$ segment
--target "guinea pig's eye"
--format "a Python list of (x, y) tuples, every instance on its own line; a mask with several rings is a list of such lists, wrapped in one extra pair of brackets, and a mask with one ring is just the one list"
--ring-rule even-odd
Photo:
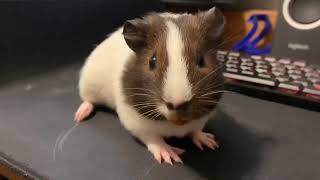
[(203, 68), (205, 65), (205, 61), (203, 56), (204, 55), (198, 54), (196, 59), (196, 63), (199, 68)]
[(149, 66), (150, 70), (152, 70), (156, 68), (157, 61), (156, 54), (155, 52), (151, 58), (150, 58), (149, 62)]

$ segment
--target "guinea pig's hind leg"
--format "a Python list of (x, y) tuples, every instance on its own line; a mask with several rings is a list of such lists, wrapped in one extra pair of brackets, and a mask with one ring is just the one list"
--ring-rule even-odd
[(92, 103), (88, 102), (84, 101), (86, 102), (82, 102), (82, 103), (79, 107), (75, 114), (74, 119), (76, 122), (80, 122), (86, 119), (92, 112), (94, 108), (94, 105)]
[(178, 156), (184, 153), (184, 150), (176, 147), (171, 146), (168, 144), (162, 139), (159, 140), (154, 142), (147, 143), (148, 150), (152, 153), (156, 160), (161, 164), (162, 159), (167, 163), (171, 165), (172, 165), (172, 163), (171, 159), (175, 161), (176, 162), (182, 163), (182, 161), (180, 157)]
[(203, 145), (213, 150), (214, 150), (219, 147), (218, 143), (215, 141), (214, 136), (214, 135), (210, 133), (206, 133), (201, 131), (195, 131), (197, 132), (192, 132), (190, 136), (194, 144), (202, 150), (203, 150)]

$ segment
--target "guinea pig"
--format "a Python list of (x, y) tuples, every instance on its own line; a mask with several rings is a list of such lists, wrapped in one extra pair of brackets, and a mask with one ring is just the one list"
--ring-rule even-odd
[(87, 59), (80, 73), (79, 88), (79, 93), (83, 102), (75, 114), (75, 121), (80, 122), (87, 118), (97, 105), (104, 105), (116, 111), (123, 126), (134, 136), (143, 142), (159, 163), (163, 161), (169, 164), (173, 162), (182, 162), (180, 156), (185, 150), (167, 144), (164, 139), (168, 137), (180, 137), (189, 136), (196, 145), (203, 151), (203, 147), (214, 149), (218, 147), (213, 134), (204, 132), (203, 129), (210, 117), (214, 115), (215, 109), (222, 95), (224, 82), (221, 67), (215, 57), (215, 52), (220, 43), (225, 24), (225, 19), (222, 13), (214, 7), (206, 11), (200, 11), (194, 14), (150, 13), (140, 18), (126, 21), (123, 26), (113, 33), (94, 49)]

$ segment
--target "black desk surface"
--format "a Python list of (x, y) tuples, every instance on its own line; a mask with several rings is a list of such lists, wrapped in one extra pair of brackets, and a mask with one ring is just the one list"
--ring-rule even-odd
[(80, 65), (70, 65), (50, 73), (38, 75), (21, 81), (16, 81), (0, 88), (0, 150), (3, 156), (11, 159), (19, 166), (46, 178), (63, 180), (100, 179), (182, 179), (249, 180), (253, 179), (258, 180), (316, 180), (320, 179), (319, 167), (320, 163), (320, 113), (310, 111), (248, 97), (238, 94), (225, 94), (217, 116), (211, 120), (206, 129), (215, 133), (221, 146), (219, 150), (200, 152), (192, 145), (188, 139), (178, 140), (174, 139), (170, 142), (188, 150), (183, 157), (184, 164), (171, 166), (157, 164), (145, 147), (135, 141), (120, 124), (116, 115), (106, 110), (100, 110), (89, 120), (74, 127), (66, 138), (62, 138), (62, 142), (55, 147), (56, 141), (72, 127), (74, 126), (73, 115), (80, 102), (76, 85)]

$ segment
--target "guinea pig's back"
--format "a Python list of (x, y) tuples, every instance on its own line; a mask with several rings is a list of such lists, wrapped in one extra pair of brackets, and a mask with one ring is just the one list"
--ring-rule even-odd
[(123, 71), (124, 66), (129, 57), (132, 52), (128, 47), (123, 37), (122, 32), (122, 28), (120, 28), (109, 36), (109, 37), (96, 47), (87, 59), (81, 71), (80, 75), (79, 86), (80, 96), (83, 101), (87, 101), (95, 104), (99, 104), (106, 105), (113, 109), (115, 108), (115, 92), (119, 91), (119, 86), (121, 74)]

